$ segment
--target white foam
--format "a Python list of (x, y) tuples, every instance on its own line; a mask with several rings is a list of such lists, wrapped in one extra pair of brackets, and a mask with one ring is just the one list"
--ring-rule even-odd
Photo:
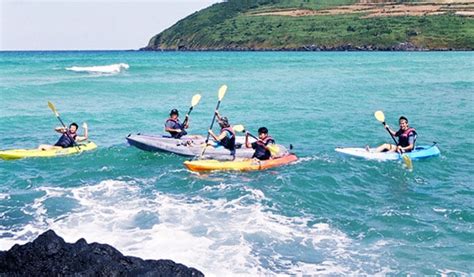
[(447, 211), (447, 209), (443, 208), (433, 208), (433, 211), (439, 213), (446, 213)]
[[(364, 273), (368, 263), (376, 273), (383, 269), (373, 269), (379, 257), (355, 253), (351, 248), (354, 242), (343, 233), (324, 223), (313, 224), (315, 218), (307, 217), (287, 217), (269, 209), (261, 203), (268, 200), (261, 190), (243, 185), (228, 185), (222, 183), (213, 187), (203, 187), (202, 193), (216, 190), (241, 189), (240, 197), (231, 200), (223, 199), (209, 199), (198, 196), (167, 195), (160, 192), (142, 194), (142, 186), (146, 182), (107, 180), (95, 185), (72, 188), (38, 188), (45, 193), (23, 211), (32, 215), (35, 220), (14, 233), (13, 237), (0, 239), (0, 249), (8, 249), (15, 243), (22, 243), (33, 240), (38, 234), (52, 228), (68, 242), (73, 242), (83, 237), (89, 242), (107, 243), (117, 248), (125, 254), (150, 259), (170, 259), (201, 270), (206, 274), (219, 276), (241, 274), (246, 275), (291, 274), (335, 274)], [(53, 196), (76, 201), (79, 205), (73, 211), (55, 218), (50, 215), (45, 201)]]
[(129, 65), (125, 63), (118, 63), (120, 64), (115, 64), (100, 66), (95, 66), (85, 67), (75, 66), (66, 68), (66, 70), (70, 71), (79, 72), (83, 72), (99, 74), (114, 74), (119, 73), (125, 69), (129, 69)]

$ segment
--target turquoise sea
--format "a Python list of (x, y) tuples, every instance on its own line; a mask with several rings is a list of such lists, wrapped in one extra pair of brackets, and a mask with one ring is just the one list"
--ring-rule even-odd
[[(53, 229), (71, 243), (83, 237), (89, 242), (108, 243), (128, 255), (157, 259), (170, 259), (199, 269), (208, 275), (345, 274), (369, 275), (378, 274), (474, 274), (474, 56), (472, 52), (313, 52), (195, 52), (107, 52), (0, 52), (0, 149), (33, 148), (42, 143), (54, 143), (58, 137), (52, 129), (59, 124), (47, 105), (47, 101), (53, 101), (65, 122), (88, 122), (91, 139), (100, 146), (97, 150), (69, 157), (0, 161), (0, 250), (7, 250), (16, 243), (25, 244), (47, 229)], [(182, 164), (185, 158), (168, 154), (147, 153), (127, 145), (125, 138), (129, 133), (161, 134), (169, 109), (178, 108), (183, 113), (189, 106), (192, 95), (198, 92), (204, 96), (192, 113), (190, 133), (205, 134), (216, 104), (218, 88), (223, 84), (229, 85), (220, 110), (233, 124), (243, 124), (252, 132), (265, 125), (280, 144), (292, 145), (300, 160), (294, 164), (261, 172), (196, 174), (186, 171)], [(344, 157), (333, 151), (336, 146), (373, 146), (392, 140), (372, 114), (377, 110), (384, 110), (389, 125), (396, 127), (399, 115), (405, 115), (418, 132), (418, 144), (437, 142), (442, 153), (440, 157), (414, 162), (414, 170), (410, 173), (399, 162), (375, 162)], [(125, 63), (131, 67), (116, 74), (98, 74), (70, 71), (65, 68), (107, 65)]]

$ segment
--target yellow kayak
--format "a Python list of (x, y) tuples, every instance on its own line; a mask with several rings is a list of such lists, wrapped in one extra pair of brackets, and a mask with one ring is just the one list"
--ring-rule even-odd
[(185, 161), (184, 163), (185, 167), (192, 171), (196, 171), (198, 172), (220, 170), (243, 171), (247, 171), (262, 170), (274, 167), (285, 165), (292, 162), (296, 161), (297, 159), (296, 155), (290, 154), (285, 156), (278, 158), (267, 160), (262, 161), (254, 159), (247, 159), (232, 161), (205, 160)]
[(0, 151), (0, 159), (10, 160), (15, 159), (27, 158), (36, 157), (52, 157), (68, 155), (79, 153), (97, 148), (97, 145), (93, 142), (90, 141), (86, 143), (82, 143), (78, 144), (78, 147), (71, 147), (59, 149), (44, 150), (34, 149), (16, 149), (10, 150)]

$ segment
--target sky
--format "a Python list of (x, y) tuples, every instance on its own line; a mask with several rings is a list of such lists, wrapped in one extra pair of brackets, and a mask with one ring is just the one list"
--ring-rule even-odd
[(137, 49), (146, 46), (150, 38), (169, 27), (186, 16), (220, 1), (216, 0), (148, 0), (128, 1), (99, 0), (95, 1), (83, 0), (0, 0), (0, 50), (119, 50)]

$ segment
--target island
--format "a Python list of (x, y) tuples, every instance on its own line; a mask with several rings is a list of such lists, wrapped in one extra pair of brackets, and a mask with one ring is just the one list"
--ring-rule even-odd
[(457, 50), (474, 50), (474, 0), (435, 0), (417, 1), (401, 0), (397, 1), (377, 0), (227, 0), (193, 13), (162, 32), (152, 37), (147, 45), (139, 50), (152, 51), (303, 51), (337, 51), (358, 50), (367, 51), (378, 50), (382, 51)]

